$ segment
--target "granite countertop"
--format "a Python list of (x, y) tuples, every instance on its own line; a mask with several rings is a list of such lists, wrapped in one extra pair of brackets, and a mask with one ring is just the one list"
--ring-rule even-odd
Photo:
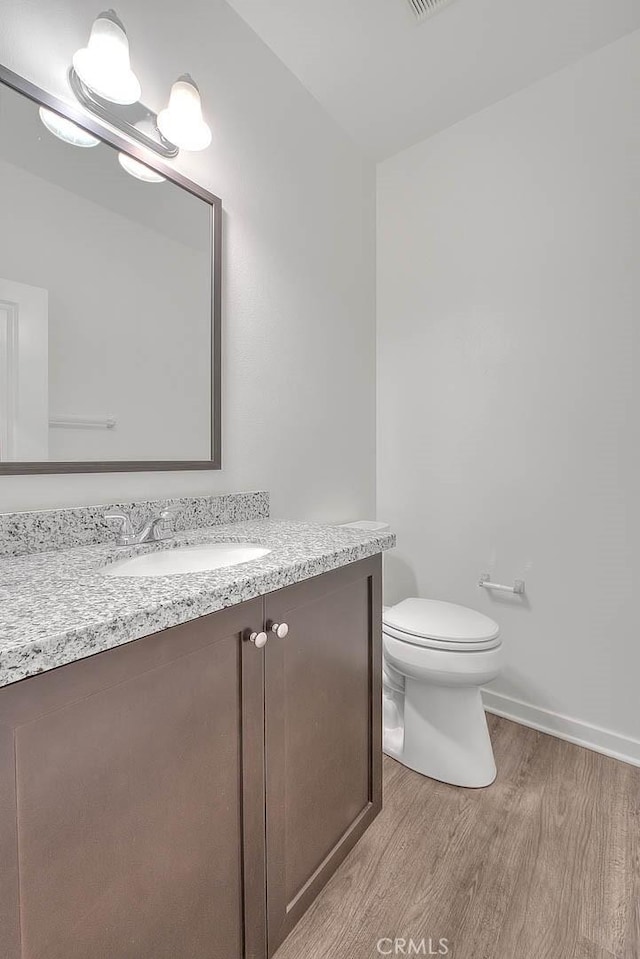
[[(166, 543), (126, 548), (103, 544), (53, 550), (15, 557), (0, 557), (0, 686), (5, 685), (239, 603), (370, 556), (395, 546), (395, 535), (316, 524), (277, 521), (264, 518), (182, 532)], [(102, 568), (115, 560), (155, 550), (218, 541), (250, 542), (271, 548), (269, 555), (251, 562), (214, 571), (158, 577), (128, 577), (104, 576)]]

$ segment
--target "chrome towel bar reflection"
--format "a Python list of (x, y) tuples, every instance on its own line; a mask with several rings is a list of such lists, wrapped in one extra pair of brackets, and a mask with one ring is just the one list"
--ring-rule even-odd
[(116, 419), (112, 416), (85, 416), (69, 414), (52, 414), (49, 419), (49, 428), (63, 429), (67, 428), (76, 429), (102, 429), (108, 430), (116, 428)]
[(482, 573), (478, 582), (478, 586), (483, 588), (507, 592), (519, 595), (525, 594), (525, 584), (524, 580), (515, 580), (513, 586), (512, 586), (491, 582), (489, 573)]

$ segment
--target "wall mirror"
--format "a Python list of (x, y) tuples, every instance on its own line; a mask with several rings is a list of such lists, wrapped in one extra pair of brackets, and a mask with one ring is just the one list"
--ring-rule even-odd
[(220, 468), (221, 200), (178, 174), (163, 161), (4, 68), (0, 67), (0, 410), (0, 474)]

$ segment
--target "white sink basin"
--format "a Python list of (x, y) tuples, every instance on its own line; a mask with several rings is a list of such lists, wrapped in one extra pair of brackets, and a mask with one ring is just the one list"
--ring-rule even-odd
[(103, 570), (105, 575), (119, 577), (143, 577), (166, 576), (216, 570), (222, 568), (249, 562), (266, 556), (271, 550), (262, 546), (246, 543), (236, 543), (225, 542), (194, 546), (164, 549), (117, 561)]

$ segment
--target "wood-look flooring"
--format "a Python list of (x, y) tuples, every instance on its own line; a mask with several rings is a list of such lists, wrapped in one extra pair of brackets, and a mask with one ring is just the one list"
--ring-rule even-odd
[[(493, 786), (483, 790), (460, 789), (426, 779), (385, 757), (384, 809), (277, 953), (275, 959), (378, 959), (378, 939), (406, 939), (405, 950), (392, 955), (426, 954), (409, 952), (411, 939), (415, 948), (437, 950), (439, 938), (447, 938), (450, 959), (640, 959), (640, 769), (496, 717), (488, 717), (499, 774)], [(392, 948), (387, 940), (380, 947), (385, 951)]]

